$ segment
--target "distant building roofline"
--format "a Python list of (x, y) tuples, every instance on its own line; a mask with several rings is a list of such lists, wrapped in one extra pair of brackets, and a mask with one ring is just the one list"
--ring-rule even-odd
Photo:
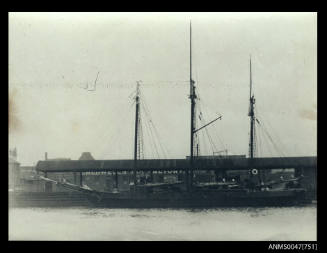
[(50, 161), (62, 161), (71, 160), (71, 158), (53, 158), (49, 159), (46, 160)]
[(83, 152), (78, 160), (95, 160), (91, 154), (91, 152)]

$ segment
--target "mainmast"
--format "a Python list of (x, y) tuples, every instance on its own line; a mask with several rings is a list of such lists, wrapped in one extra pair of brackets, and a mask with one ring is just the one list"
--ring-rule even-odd
[(190, 141), (190, 181), (189, 178), (188, 171), (186, 171), (186, 181), (188, 189), (190, 190), (192, 186), (193, 176), (193, 169), (194, 149), (194, 143), (195, 123), (195, 119), (194, 115), (195, 109), (195, 101), (196, 97), (195, 88), (195, 83), (192, 78), (192, 31), (191, 22), (190, 25), (190, 94), (189, 98), (191, 99), (191, 118)]
[(255, 118), (254, 109), (255, 99), (253, 94), (252, 96), (252, 71), (251, 60), (251, 56), (250, 58), (250, 105), (249, 112), (248, 116), (250, 117), (250, 135), (249, 152), (249, 156), (251, 159), (254, 158), (255, 154), (255, 145), (254, 141), (255, 131)]
[(134, 144), (134, 168), (133, 173), (134, 189), (135, 189), (137, 181), (136, 175), (137, 165), (138, 147), (138, 143), (139, 121), (140, 121), (139, 116), (139, 82), (137, 82), (136, 93), (135, 99), (136, 103), (135, 123), (135, 127)]

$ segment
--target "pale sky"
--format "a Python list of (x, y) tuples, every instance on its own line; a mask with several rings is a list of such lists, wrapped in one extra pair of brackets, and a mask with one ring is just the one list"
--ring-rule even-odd
[[(9, 13), (9, 97), (10, 101), (9, 134), (9, 148), (17, 147), (18, 161), (24, 165), (31, 165), (44, 158), (44, 152), (48, 152), (49, 158), (66, 157), (77, 160), (82, 152), (89, 151), (97, 159), (132, 159), (133, 152), (135, 108), (130, 94), (135, 91), (136, 81), (142, 80), (141, 90), (162, 144), (168, 154), (168, 158), (184, 158), (189, 154), (190, 128), (189, 71), (189, 23), (192, 19), (193, 75), (200, 96), (201, 112), (207, 123), (221, 113), (222, 119), (206, 127), (217, 150), (228, 149), (229, 154), (248, 154), (249, 132), (249, 58), (251, 53), (253, 86), (259, 122), (264, 125), (278, 150), (269, 141), (269, 137), (263, 135), (262, 127), (257, 126), (259, 156), (275, 156), (281, 153), (288, 156), (306, 156), (317, 155), (317, 13)], [(152, 134), (144, 124), (143, 129), (145, 158), (157, 158), (148, 137)], [(201, 155), (211, 155), (213, 151), (204, 129), (199, 132)], [(92, 90), (98, 72), (96, 91), (88, 91), (82, 88), (88, 82)], [(149, 124), (144, 111), (141, 106), (142, 121)], [(199, 127), (204, 123), (198, 122)]]

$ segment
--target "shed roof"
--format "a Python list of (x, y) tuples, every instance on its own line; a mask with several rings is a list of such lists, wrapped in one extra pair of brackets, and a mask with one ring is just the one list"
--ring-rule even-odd
[[(251, 159), (247, 158), (223, 159), (208, 159), (194, 160), (194, 169), (199, 170), (219, 170), (223, 169), (232, 170), (236, 170), (253, 168), (262, 169), (287, 168), (315, 168), (317, 165), (317, 157), (270, 157), (268, 158), (257, 158)], [(69, 160), (67, 161), (39, 161), (36, 167), (37, 170), (47, 172), (80, 172), (103, 171), (112, 171), (133, 170), (134, 166), (134, 160)], [(142, 160), (137, 160), (137, 166), (138, 170), (184, 170), (190, 168), (190, 161), (186, 159), (146, 159)]]

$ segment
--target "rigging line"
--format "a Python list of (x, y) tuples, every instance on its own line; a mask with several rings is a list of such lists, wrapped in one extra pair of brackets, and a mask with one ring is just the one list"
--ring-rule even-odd
[(278, 155), (284, 156), (283, 152), (279, 149), (281, 148), (278, 148), (278, 146), (274, 141), (273, 139), (268, 132), (266, 128), (262, 125), (262, 128), (265, 133), (269, 139), (270, 141), (273, 145), (276, 150)]
[[(267, 138), (264, 133), (261, 127), (258, 128), (260, 132), (261, 142), (262, 153), (266, 152), (266, 154), (268, 150), (266, 149), (268, 149), (267, 145), (271, 145), (269, 144), (269, 140), (267, 140)], [(270, 146), (269, 147), (270, 149)]]
[[(145, 115), (147, 118), (146, 124), (147, 124), (148, 129), (151, 134), (150, 141), (152, 141), (157, 151), (157, 146), (155, 140), (155, 136), (154, 136), (150, 122), (151, 122), (151, 118), (149, 116), (149, 114), (148, 114), (146, 109), (144, 103), (142, 103), (142, 108), (144, 109)], [(158, 151), (157, 153), (159, 153)]]
[(158, 149), (158, 147), (155, 141), (155, 138), (152, 130), (150, 126), (149, 129), (152, 137), (152, 139), (155, 149), (156, 153), (158, 158), (160, 158), (160, 153)]
[(162, 152), (163, 152), (164, 157), (167, 158), (168, 154), (164, 146), (162, 145), (159, 133), (155, 125), (152, 120), (150, 111), (147, 106), (147, 104), (145, 100), (146, 99), (142, 99), (144, 100), (144, 105), (145, 111), (147, 115), (149, 118), (150, 126), (151, 124), (154, 130), (154, 132), (156, 136), (157, 140)]
[(262, 135), (260, 127), (257, 132), (258, 134), (257, 133), (258, 139), (258, 156), (261, 157), (264, 155), (262, 143)]
[[(149, 123), (149, 119), (147, 118), (148, 119), (144, 122), (146, 122), (146, 127), (147, 125), (148, 131), (149, 131), (151, 136), (149, 136), (150, 138), (150, 143), (152, 140), (153, 145), (155, 148), (155, 150), (157, 154), (158, 158), (160, 158), (160, 157), (157, 146), (155, 142), (155, 138), (150, 125)], [(148, 116), (147, 114), (143, 103), (141, 103), (143, 109), (144, 109), (145, 114), (146, 118)]]
[(210, 134), (209, 131), (209, 129), (205, 129), (208, 137), (210, 141), (212, 148), (213, 153), (218, 151), (213, 139)]
[(208, 130), (209, 129), (205, 128), (205, 131), (209, 140), (209, 142), (211, 146), (212, 152), (215, 152), (216, 149), (212, 139), (209, 133), (208, 134)]
[(261, 128), (260, 127), (258, 128), (259, 132), (258, 130), (259, 134), (259, 139), (260, 151), (260, 155), (263, 156), (264, 155), (263, 144), (263, 135), (262, 137), (263, 134)]
[(204, 135), (203, 139), (203, 143), (205, 143), (206, 151), (206, 155), (210, 155), (211, 154), (210, 151), (212, 149), (210, 141), (208, 141), (210, 142), (206, 141), (208, 137), (207, 136), (204, 130), (203, 132), (203, 137)]
[[(269, 121), (268, 123), (267, 121), (268, 127), (267, 129), (267, 127), (265, 121), (261, 121), (263, 120), (261, 118), (260, 121), (262, 126), (269, 135), (269, 132), (270, 132), (274, 135), (272, 136), (277, 138), (271, 138), (273, 139), (277, 139), (275, 140), (279, 143), (274, 142), (277, 143), (274, 145), (279, 146), (281, 147), (277, 149), (280, 151), (279, 152), (283, 155), (281, 156), (286, 156), (284, 150), (286, 150), (284, 145), (282, 141), (280, 139), (278, 135), (272, 131), (272, 128), (269, 123), (268, 125)], [(270, 131), (268, 131), (268, 129), (269, 128)], [(256, 112), (257, 114), (257, 111)]]
[(271, 156), (280, 156), (278, 152), (274, 147), (271, 142), (268, 136), (263, 132), (265, 137), (266, 137), (266, 140), (268, 144), (267, 145), (268, 149), (270, 150)]
[(206, 101), (201, 99), (203, 98), (199, 95), (202, 94), (202, 86), (198, 86), (197, 88), (198, 92), (198, 96), (199, 100), (202, 105), (204, 110), (207, 110), (211, 112), (213, 112), (215, 111), (211, 109), (211, 107), (206, 103), (208, 102), (204, 102)]
[(227, 151), (227, 148), (223, 141), (222, 140), (219, 135), (218, 131), (217, 127), (218, 128), (217, 124), (216, 126), (212, 126), (213, 134), (215, 139), (218, 139), (219, 142), (222, 148), (222, 149), (226, 149)]
[(262, 142), (261, 146), (263, 150), (267, 153), (267, 155), (273, 156), (276, 151), (272, 148), (271, 143), (267, 136), (265, 134), (262, 128), (263, 127), (259, 127), (260, 134), (262, 141), (260, 142)]
[(277, 151), (278, 155), (280, 155), (280, 159), (281, 158), (285, 156), (283, 152), (282, 152), (278, 146), (273, 140), (269, 134), (267, 132), (267, 134), (273, 145)]
[(197, 156), (200, 156), (201, 152), (200, 151), (200, 142), (198, 134), (196, 132), (195, 137), (196, 151)]
[(142, 159), (141, 156), (142, 158), (143, 148), (143, 134), (142, 127), (141, 112), (140, 114), (138, 122), (139, 120), (138, 136), (137, 134), (138, 138), (137, 153), (137, 155), (138, 159)]
[[(199, 150), (202, 150), (202, 145), (204, 148), (204, 152), (201, 152), (202, 155), (202, 153), (204, 154), (208, 153), (207, 152), (206, 142), (204, 141), (205, 137), (203, 131), (201, 131), (202, 133), (203, 134), (199, 133), (201, 134), (197, 133), (199, 132), (195, 133), (196, 137), (196, 141), (198, 146), (199, 146)], [(199, 153), (200, 155), (200, 152)]]
[(262, 135), (261, 130), (259, 127), (259, 131), (257, 131), (258, 134), (256, 135), (258, 140), (257, 143), (257, 151), (258, 157), (262, 156), (262, 152), (261, 137), (261, 133)]
[[(209, 131), (206, 127), (205, 130), (208, 137), (209, 141), (210, 142), (213, 153), (218, 150), (217, 149), (217, 148), (210, 134), (209, 135)], [(206, 122), (201, 111), (200, 112), (201, 117), (200, 120), (204, 122), (204, 126), (206, 123)]]
[(203, 131), (201, 132), (202, 138), (200, 138), (201, 140), (201, 146), (205, 147), (204, 148), (204, 153), (202, 154), (208, 154), (209, 152), (209, 148), (206, 146), (208, 145), (206, 141), (205, 140), (205, 135)]
[[(134, 90), (128, 95), (128, 97), (129, 99), (133, 97), (134, 98), (135, 97), (134, 94), (138, 91)], [(133, 98), (133, 100), (134, 100), (134, 99)]]
[[(268, 148), (268, 145), (271, 145), (271, 142), (265, 134), (263, 128), (262, 124), (258, 123), (258, 126), (260, 127), (257, 127), (258, 131), (257, 131), (259, 135), (260, 133), (260, 138), (263, 139), (263, 138), (266, 140), (264, 140)], [(263, 144), (260, 146), (263, 147)], [(258, 120), (258, 118), (255, 119)]]
[[(199, 100), (198, 104), (197, 108), (198, 107), (199, 114), (195, 116), (197, 119), (197, 116), (202, 123), (202, 117), (203, 117), (201, 108), (201, 104)], [(198, 145), (201, 146), (200, 143), (200, 136), (197, 135), (198, 133), (195, 134), (198, 136), (198, 143), (199, 141)], [(204, 138), (205, 140), (204, 134), (203, 132), (202, 137), (203, 135), (202, 142), (204, 142), (205, 144)], [(207, 151), (206, 147), (205, 146), (205, 151)], [(199, 97), (199, 94), (198, 95)]]
[[(145, 114), (144, 114), (147, 119), (146, 123), (147, 123), (148, 128), (152, 130), (151, 127), (150, 123), (151, 119), (151, 118), (145, 105), (145, 100), (142, 96), (142, 102), (141, 104), (143, 111)], [(154, 140), (154, 137), (153, 138)]]
[(280, 156), (280, 157), (284, 157), (285, 155), (283, 152), (273, 139), (268, 133), (267, 131), (267, 133), (268, 135), (271, 140), (271, 141), (273, 144), (275, 148), (278, 152)]
[[(213, 130), (214, 139), (218, 139), (218, 141), (219, 141), (222, 148), (223, 149), (227, 149), (225, 145), (219, 136), (218, 132), (217, 127), (212, 128), (208, 129), (209, 133), (211, 133), (210, 129)], [(199, 102), (199, 108), (202, 108), (202, 102)]]
[(254, 124), (253, 129), (254, 139), (255, 137), (254, 144), (254, 153), (256, 156), (257, 152), (256, 154), (257, 150), (257, 146), (256, 137), (257, 128), (255, 122)]
[(272, 137), (276, 137), (272, 139), (274, 139), (276, 144), (280, 147), (280, 150), (284, 156), (286, 156), (284, 151), (288, 150), (286, 149), (284, 144), (283, 143), (280, 138), (274, 130), (273, 132), (273, 129), (269, 123), (270, 122), (266, 122), (268, 123), (268, 127), (265, 128), (268, 130), (266, 131), (271, 133)]
[(149, 139), (149, 144), (151, 148), (151, 152), (152, 158), (155, 158), (156, 156), (155, 152), (155, 148), (153, 142), (151, 141), (152, 139), (149, 129), (149, 127), (147, 125), (148, 123), (145, 119), (144, 123), (146, 127), (145, 127), (147, 135)]
[(262, 132), (260, 128), (259, 127), (257, 133), (258, 139), (258, 156), (262, 156), (263, 155), (263, 151), (262, 148), (263, 150), (262, 143)]
[(142, 155), (142, 159), (144, 159), (146, 154), (144, 146), (145, 141), (144, 136), (142, 121), (142, 119), (140, 119), (141, 131), (141, 136), (140, 134), (141, 138), (141, 147)]
[(255, 136), (256, 150), (257, 157), (260, 157), (260, 148), (261, 148), (259, 144), (259, 133), (257, 130), (257, 134)]
[(157, 145), (155, 136), (153, 132), (153, 128), (152, 130), (150, 123), (149, 125), (149, 122), (147, 122), (149, 127), (150, 132), (152, 137), (152, 141), (154, 145), (157, 157), (158, 158), (160, 159), (161, 157), (158, 145)]
[(273, 153), (270, 145), (269, 145), (270, 143), (267, 136), (264, 134), (263, 135), (263, 130), (261, 127), (262, 135), (261, 135), (263, 138), (265, 143), (266, 143), (268, 144), (262, 146), (265, 147), (267, 152), (270, 156), (273, 156), (274, 152)]
[(138, 140), (137, 155), (139, 158), (140, 159), (142, 159), (142, 155), (144, 159), (143, 141), (144, 143), (143, 127), (142, 122), (143, 124), (142, 115), (142, 110), (139, 110), (138, 127), (139, 125), (137, 136)]
[(220, 137), (216, 126), (214, 133), (217, 140), (218, 139), (219, 142), (222, 148), (222, 149), (227, 150), (227, 147)]
[(266, 138), (270, 144), (272, 148), (275, 152), (276, 155), (280, 157), (281, 156), (280, 151), (276, 147), (273, 142), (271, 138), (270, 138), (268, 133), (266, 132), (264, 128), (263, 129), (264, 136), (266, 136)]
[[(255, 123), (258, 123), (255, 125), (257, 125), (261, 128), (259, 128), (263, 134), (266, 134), (262, 131), (264, 131), (264, 128), (262, 119), (260, 117), (260, 122), (259, 119), (258, 114), (259, 116), (257, 109), (257, 105), (254, 109), (256, 117), (255, 118)], [(271, 142), (269, 141), (268, 141), (269, 143)]]
[[(149, 129), (147, 120), (144, 120), (143, 122), (145, 127), (146, 133), (149, 139), (149, 145), (151, 148), (151, 152), (152, 158), (156, 157), (155, 152), (154, 154), (155, 150), (155, 149), (154, 145), (152, 141), (152, 137)], [(142, 103), (141, 104), (142, 106)]]
[(150, 120), (151, 125), (152, 124), (154, 131), (155, 134), (160, 147), (162, 151), (165, 158), (167, 158), (167, 154), (166, 150), (162, 144), (160, 137), (160, 136), (157, 129), (152, 120)]
[(254, 145), (254, 149), (256, 157), (258, 157), (258, 152), (259, 154), (258, 149), (258, 140), (257, 131), (257, 127), (254, 127), (254, 138), (255, 140)]
[(134, 99), (132, 103), (130, 103), (130, 107), (128, 108), (130, 108), (135, 106), (136, 102)]

